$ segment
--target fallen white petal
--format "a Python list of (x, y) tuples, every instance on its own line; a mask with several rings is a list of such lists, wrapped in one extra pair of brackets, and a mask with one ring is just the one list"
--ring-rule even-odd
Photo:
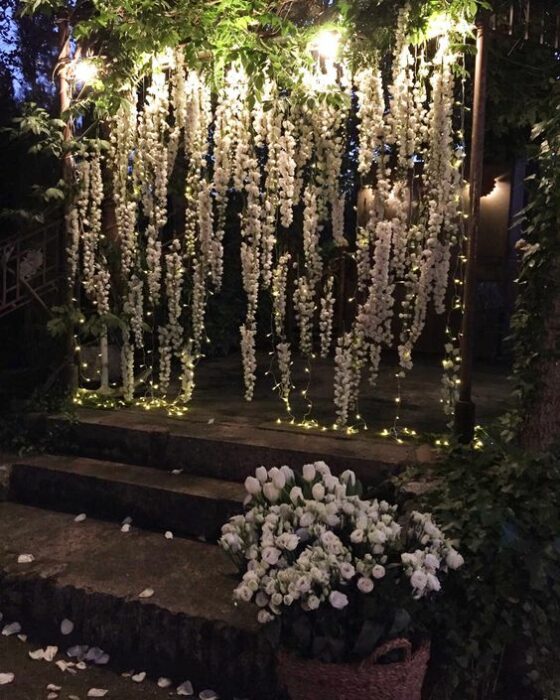
[(126, 533), (130, 532), (131, 528), (131, 525), (128, 523), (124, 523), (121, 528), (121, 532)]
[(55, 685), (51, 683), (49, 684), (48, 684), (46, 689), (49, 691), (58, 692), (61, 690), (61, 686), (59, 686)]
[(64, 672), (69, 669), (70, 664), (67, 662), (63, 660), (59, 660), (55, 662), (55, 665), (63, 672)]
[(78, 661), (80, 662), (76, 663), (76, 669), (81, 670), (86, 670), (87, 668), (87, 664), (83, 661)]
[(109, 654), (105, 653), (104, 653), (97, 659), (96, 664), (99, 665), (105, 665), (109, 663), (110, 658)]
[(44, 653), (43, 657), (45, 661), (52, 662), (56, 656), (58, 652), (58, 647), (56, 646), (47, 646), (45, 650), (44, 649)]
[(203, 691), (199, 694), (199, 696), (200, 700), (218, 700), (218, 696), (215, 691), (208, 689)]
[(183, 471), (183, 469), (175, 469), (170, 472), (174, 475), (178, 475), (182, 473)]
[(165, 534), (165, 538), (169, 540), (172, 540), (174, 537), (173, 533), (170, 531), (166, 531)]
[(88, 690), (87, 697), (93, 697), (97, 698), (104, 697), (108, 694), (108, 690), (104, 689), (92, 688)]
[(69, 648), (66, 653), (68, 657), (81, 659), (87, 654), (89, 647), (86, 645), (76, 645)]
[(158, 687), (163, 688), (167, 688), (171, 686), (172, 685), (172, 681), (168, 678), (162, 677), (160, 677), (157, 682)]
[(73, 632), (74, 628), (74, 623), (68, 619), (64, 619), (61, 623), (60, 630), (62, 635), (67, 636), (71, 634)]
[(146, 588), (137, 596), (140, 598), (149, 598), (153, 596), (154, 594), (154, 590), (150, 588)]
[(74, 518), (74, 522), (78, 523), (82, 522), (86, 520), (87, 516), (85, 513), (81, 513)]
[(38, 649), (35, 651), (29, 651), (29, 657), (34, 660), (43, 660), (44, 658), (45, 651), (42, 649)]
[(146, 672), (143, 671), (138, 673), (131, 676), (132, 681), (137, 682), (135, 683), (140, 683), (144, 681), (146, 677)]
[(214, 418), (210, 418), (208, 421), (209, 426), (210, 425), (214, 424), (215, 420)]
[(18, 564), (24, 564), (31, 563), (33, 562), (35, 558), (33, 554), (20, 554), (17, 559)]
[(178, 685), (177, 691), (177, 695), (182, 696), (190, 696), (194, 694), (192, 683), (190, 681), (186, 681), (179, 686)]
[(19, 634), (21, 631), (21, 626), (19, 622), (14, 622), (7, 625), (3, 628), (2, 633), (3, 636), (10, 636), (15, 634)]
[(18, 634), (18, 639), (23, 642), (26, 642), (27, 640), (27, 635), (25, 634)]
[(97, 647), (91, 647), (87, 652), (85, 656), (85, 661), (91, 661), (96, 663), (99, 658), (103, 656), (104, 652), (101, 648)]
[(133, 523), (132, 517), (128, 516), (124, 518), (122, 522), (123, 525), (129, 525)]
[(15, 678), (15, 674), (13, 673), (7, 672), (9, 673), (0, 673), (0, 685), (5, 685), (13, 682)]
[(60, 695), (56, 692), (52, 692), (47, 695), (47, 700), (57, 700), (57, 699), (59, 696)]

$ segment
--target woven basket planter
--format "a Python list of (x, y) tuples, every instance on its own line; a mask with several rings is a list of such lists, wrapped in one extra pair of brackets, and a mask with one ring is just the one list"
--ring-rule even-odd
[[(421, 692), (430, 654), (430, 643), (425, 641), (415, 652), (409, 640), (397, 639), (380, 646), (368, 659), (359, 663), (339, 664), (327, 664), (313, 660), (303, 659), (285, 652), (280, 652), (278, 656), (278, 674), (281, 682), (288, 691), (292, 700), (421, 700)], [(405, 655), (403, 661), (387, 664), (377, 664), (378, 659), (396, 649), (401, 649)]]

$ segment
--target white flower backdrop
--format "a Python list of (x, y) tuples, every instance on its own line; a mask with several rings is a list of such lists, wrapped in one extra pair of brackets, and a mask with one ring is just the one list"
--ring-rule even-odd
[[(239, 330), (246, 399), (253, 399), (257, 368), (257, 313), (262, 295), (270, 295), (273, 318), (269, 335), (278, 370), (276, 390), (290, 410), (292, 356), (298, 352), (309, 361), (317, 355), (335, 358), (333, 397), (337, 426), (347, 426), (357, 414), (362, 376), (375, 384), (384, 347), (398, 347), (399, 377), (412, 368), (413, 350), (424, 328), (430, 305), (439, 315), (449, 311), (451, 267), (462, 239), (463, 195), (462, 109), (456, 66), (463, 60), (442, 36), (429, 49), (407, 45), (405, 13), (401, 13), (390, 74), (378, 62), (352, 71), (344, 60), (320, 59), (315, 66), (302, 68), (297, 95), (264, 77), (257, 93), (239, 64), (227, 67), (220, 90), (210, 90), (210, 72), (190, 70), (179, 49), (171, 56), (154, 58), (152, 73), (141, 91), (132, 86), (110, 124), (110, 147), (87, 153), (77, 165), (78, 191), (67, 218), (71, 283), (80, 287), (101, 324), (108, 313), (120, 316), (123, 395), (130, 402), (147, 365), (152, 370), (148, 384), (152, 395), (185, 405), (192, 398), (197, 365), (207, 349), (207, 301), (221, 291), (224, 271), (224, 242), (232, 197), (243, 202), (239, 216), (242, 287), (246, 298), (245, 315)], [(349, 211), (357, 204), (344, 186), (345, 157), (352, 152), (366, 193), (367, 217), (352, 231), (348, 230)], [(169, 231), (170, 187), (176, 172), (183, 172), (184, 229)], [(342, 258), (355, 265), (356, 288), (351, 305), (340, 299), (340, 286), (333, 263)], [(453, 405), (458, 352), (451, 331), (444, 367), (447, 408)], [(111, 236), (103, 228), (104, 200), (113, 200), (116, 226)], [(344, 302), (344, 328), (334, 322), (335, 309)], [(293, 314), (299, 332), (292, 337), (287, 328), (287, 314)], [(349, 138), (351, 119), (357, 120), (358, 145)], [(106, 353), (107, 329), (101, 331), (101, 354)], [(101, 372), (101, 393), (107, 389), (107, 372)]]

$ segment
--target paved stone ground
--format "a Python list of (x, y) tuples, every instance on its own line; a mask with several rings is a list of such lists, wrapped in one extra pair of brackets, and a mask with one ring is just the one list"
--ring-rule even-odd
[[(223, 422), (251, 425), (268, 424), (269, 429), (284, 430), (290, 429), (283, 403), (273, 389), (276, 379), (273, 358), (260, 353), (254, 401), (250, 402), (244, 400), (243, 378), (240, 357), (234, 354), (225, 358), (202, 360), (197, 370), (195, 391), (186, 418), (192, 420)], [(372, 389), (366, 378), (361, 388), (360, 413), (368, 427), (372, 437), (382, 429), (392, 427), (396, 413), (395, 398), (400, 394), (400, 425), (421, 432), (440, 433), (445, 431), (447, 421), (440, 404), (442, 371), (440, 360), (421, 356), (407, 377), (399, 381), (395, 376), (395, 364), (388, 361), (382, 365), (376, 387)], [(322, 425), (330, 427), (336, 418), (333, 402), (333, 364), (331, 360), (314, 360), (309, 374), (304, 362), (296, 358), (291, 372), (295, 388), (290, 398), (295, 418), (299, 420), (307, 413)], [(509, 399), (511, 388), (507, 380), (508, 368), (504, 365), (479, 363), (474, 369), (473, 398), (477, 406), (477, 420), (482, 423), (491, 421), (502, 413)], [(279, 417), (284, 421), (279, 427), (275, 422)], [(307, 398), (303, 399), (302, 392), (308, 389)]]
[[(61, 671), (54, 662), (48, 662), (41, 660), (32, 660), (29, 656), (29, 651), (35, 651), (37, 647), (21, 641), (15, 636), (8, 637), (0, 636), (0, 673), (14, 673), (15, 678), (12, 683), (0, 686), (0, 700), (46, 700), (52, 694), (51, 700), (55, 700), (55, 692), (46, 688), (51, 684), (62, 689), (56, 692), (58, 700), (89, 700), (87, 696), (89, 690), (94, 688), (107, 690), (106, 700), (161, 700), (177, 696), (175, 688), (164, 690), (159, 688), (156, 683), (148, 679), (139, 684), (104, 668), (88, 666), (86, 670), (78, 671), (76, 675)], [(56, 659), (68, 659), (63, 655), (58, 655)]]

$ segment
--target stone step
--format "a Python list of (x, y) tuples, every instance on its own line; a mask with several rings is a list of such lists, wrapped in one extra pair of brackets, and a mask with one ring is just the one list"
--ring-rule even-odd
[(241, 512), (244, 492), (241, 484), (186, 474), (176, 474), (147, 467), (69, 456), (42, 455), (18, 460), (12, 466), (9, 487), (9, 499), (23, 503), (73, 513), (120, 521), (127, 517), (132, 518), (133, 526), (137, 526), (215, 541), (224, 522), (234, 514)]
[[(68, 514), (8, 502), (0, 504), (0, 608), (6, 621), (18, 621), (36, 644), (57, 644), (62, 651), (77, 643), (100, 647), (110, 655), (111, 665), (116, 671), (143, 670), (153, 677), (166, 676), (178, 683), (188, 679), (198, 688), (213, 688), (223, 700), (239, 697), (257, 700), (280, 698), (276, 686), (274, 656), (256, 622), (254, 610), (232, 604), (232, 590), (235, 584), (235, 569), (226, 555), (217, 546), (180, 538), (165, 540), (161, 534), (137, 530), (124, 534), (113, 524), (91, 519), (78, 523)], [(75, 623), (71, 636), (61, 637), (60, 625), (64, 618)], [(18, 554), (33, 554), (32, 563), (18, 564)], [(138, 598), (147, 587), (155, 591), (151, 598)]]
[(63, 416), (51, 416), (46, 419), (46, 431), (63, 435), (68, 447), (85, 456), (145, 465), (164, 470), (183, 468), (190, 473), (233, 481), (242, 481), (262, 464), (268, 467), (286, 465), (300, 469), (305, 463), (321, 460), (326, 461), (335, 474), (352, 468), (364, 484), (376, 485), (410, 464), (434, 460), (435, 453), (426, 445), (400, 444), (386, 440), (351, 436), (295, 431), (265, 424), (259, 426), (228, 423), (203, 423), (192, 420), (171, 418), (155, 411), (150, 412), (149, 417), (136, 410), (103, 411), (92, 409), (78, 409), (75, 421)]

